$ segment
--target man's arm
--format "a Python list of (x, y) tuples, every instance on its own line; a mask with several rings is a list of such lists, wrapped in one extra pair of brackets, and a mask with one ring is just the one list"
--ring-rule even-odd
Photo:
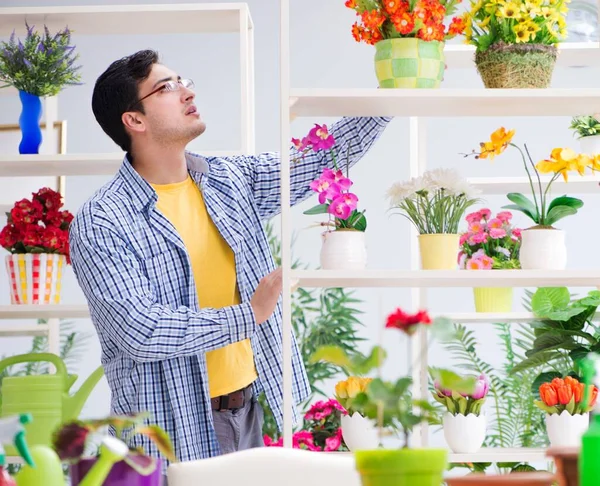
[(140, 261), (114, 229), (110, 220), (102, 215), (91, 216), (89, 210), (80, 221), (75, 220), (70, 232), (70, 247), (72, 264), (77, 279), (102, 330), (128, 356), (136, 362), (149, 362), (197, 354), (218, 348), (250, 337), (255, 331), (257, 323), (251, 303), (215, 309), (206, 308), (198, 312), (185, 306), (175, 307), (158, 303), (151, 284), (144, 274)]
[[(281, 187), (281, 161), (280, 154), (275, 152), (268, 152), (253, 156), (239, 156), (225, 158), (241, 169), (252, 190), (258, 209), (262, 219), (268, 219), (279, 213), (281, 209), (281, 199), (280, 195)], [(349, 158), (349, 166), (353, 165), (361, 159), (379, 137), (392, 118), (388, 117), (354, 117), (352, 118), (343, 118), (332, 125), (329, 131), (335, 138), (335, 150), (339, 169), (342, 163), (345, 168), (346, 153)], [(300, 153), (291, 144), (290, 161), (291, 204), (295, 205), (306, 199), (313, 193), (309, 186), (310, 182), (318, 178), (325, 167), (333, 168), (333, 159), (329, 151), (309, 152), (296, 162), (292, 160), (301, 157)]]

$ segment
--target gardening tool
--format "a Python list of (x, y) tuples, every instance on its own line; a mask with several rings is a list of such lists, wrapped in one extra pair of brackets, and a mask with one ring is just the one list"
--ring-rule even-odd
[[(64, 361), (58, 356), (51, 353), (32, 353), (13, 356), (0, 361), (0, 374), (5, 368), (19, 363), (42, 362), (48, 362), (54, 365), (56, 372), (52, 375), (7, 376), (3, 378), (0, 399), (0, 417), (29, 413), (33, 418), (33, 425), (25, 425), (30, 446), (39, 445), (50, 445), (52, 432), (61, 423), (78, 417), (90, 393), (103, 375), (103, 370), (101, 366), (92, 373), (75, 394), (69, 395), (69, 390), (77, 379), (77, 375), (68, 375)], [(16, 455), (15, 449), (6, 445), (7, 454)]]
[(15, 482), (4, 468), (5, 464), (5, 453), (2, 444), (12, 442), (27, 465), (33, 466), (33, 462), (25, 440), (24, 424), (31, 422), (31, 417), (28, 413), (16, 416), (0, 419), (0, 486), (16, 486)]
[[(582, 445), (579, 458), (579, 468), (580, 486), (597, 486), (600, 476), (600, 404), (598, 400), (592, 412), (592, 418), (588, 429), (584, 434), (582, 438)], [(600, 355), (593, 353), (589, 353), (580, 363), (585, 388), (583, 400), (585, 404), (589, 403), (591, 389), (593, 384), (600, 388)]]

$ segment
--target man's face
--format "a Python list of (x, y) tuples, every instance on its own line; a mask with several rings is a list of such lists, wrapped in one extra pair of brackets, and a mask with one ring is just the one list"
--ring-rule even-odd
[(203, 133), (206, 127), (199, 114), (194, 103), (195, 95), (193, 91), (179, 84), (177, 91), (169, 91), (165, 86), (169, 81), (177, 83), (179, 79), (178, 75), (163, 65), (154, 63), (149, 77), (140, 84), (138, 90), (138, 99), (143, 98), (154, 91), (160, 89), (141, 101), (144, 108), (145, 114), (137, 113), (140, 122), (129, 126), (133, 132), (144, 132), (154, 140), (165, 145), (185, 145)]

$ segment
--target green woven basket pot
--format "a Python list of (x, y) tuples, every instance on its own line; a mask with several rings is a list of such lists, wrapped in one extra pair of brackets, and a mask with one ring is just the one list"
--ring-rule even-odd
[(447, 449), (387, 449), (361, 450), (354, 452), (356, 468), (360, 475), (362, 486), (441, 486), (443, 479), (443, 474), (447, 467)]
[(542, 44), (512, 44), (496, 43), (489, 47), (486, 51), (476, 52), (475, 57), (475, 63), (478, 71), (486, 88), (495, 88), (499, 89), (518, 88), (542, 89), (550, 87), (558, 52), (556, 47)]
[(415, 38), (396, 38), (383, 40), (376, 43), (375, 64), (375, 70), (380, 88), (438, 88), (443, 78), (445, 67), (444, 43), (437, 41), (425, 41)]

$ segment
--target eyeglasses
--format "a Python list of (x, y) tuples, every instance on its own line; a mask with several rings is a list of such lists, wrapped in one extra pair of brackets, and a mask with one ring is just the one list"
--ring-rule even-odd
[(180, 90), (181, 87), (184, 87), (188, 89), (193, 89), (195, 85), (191, 79), (180, 79), (177, 81), (168, 81), (153, 91), (141, 98), (131, 105), (128, 111), (145, 99), (158, 92), (171, 92)]

